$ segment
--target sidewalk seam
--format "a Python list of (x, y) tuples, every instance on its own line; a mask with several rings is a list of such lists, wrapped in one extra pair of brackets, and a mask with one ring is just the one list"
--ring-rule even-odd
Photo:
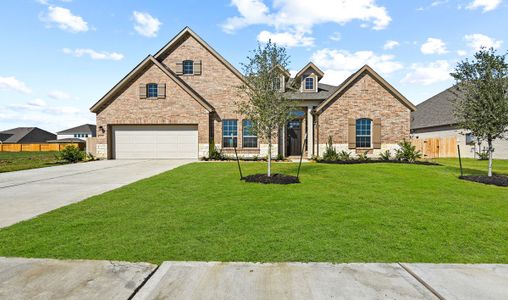
[(415, 273), (410, 269), (402, 263), (399, 262), (398, 264), (408, 273), (414, 278), (427, 289), (432, 293), (439, 299), (442, 300), (446, 300), (446, 298), (444, 297), (431, 286)]
[(162, 264), (158, 265), (157, 266), (143, 281), (132, 293), (127, 299), (128, 300), (132, 300), (136, 295), (143, 287), (151, 278), (154, 275), (161, 265)]

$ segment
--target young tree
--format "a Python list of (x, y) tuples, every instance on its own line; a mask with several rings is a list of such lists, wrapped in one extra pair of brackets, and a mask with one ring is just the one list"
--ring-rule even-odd
[(283, 71), (276, 66), (279, 66), (286, 71), (289, 62), (289, 58), (284, 47), (280, 47), (270, 41), (263, 47), (260, 44), (256, 49), (252, 51), (252, 56), (247, 56), (247, 63), (242, 64), (246, 83), (239, 87), (240, 93), (247, 96), (248, 100), (237, 102), (238, 112), (248, 119), (252, 121), (252, 131), (257, 135), (259, 139), (266, 140), (268, 144), (268, 162), (267, 175), (271, 177), (272, 139), (276, 138), (279, 130), (291, 119), (291, 113), (294, 108), (294, 104), (278, 89), (276, 83), (281, 77)]
[(508, 126), (508, 64), (506, 60), (506, 54), (499, 56), (493, 48), (487, 49), (483, 48), (474, 55), (474, 59), (470, 60), (466, 59), (458, 64), (451, 76), (456, 80), (458, 97), (455, 103), (454, 113), (461, 127), (470, 130), (473, 135), (482, 140), (487, 142), (489, 159), (488, 176), (492, 176), (492, 156), (493, 148), (492, 144), (495, 139), (506, 137)]

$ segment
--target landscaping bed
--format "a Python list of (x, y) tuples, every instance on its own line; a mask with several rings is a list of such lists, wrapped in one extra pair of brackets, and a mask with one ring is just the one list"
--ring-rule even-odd
[(257, 174), (249, 175), (243, 178), (246, 182), (260, 183), (267, 184), (291, 184), (300, 183), (298, 177), (289, 175), (281, 174), (276, 173), (278, 174), (272, 174), (270, 177), (265, 174)]
[(490, 177), (486, 175), (468, 175), (466, 176), (459, 176), (460, 179), (465, 180), (491, 185), (501, 186), (504, 187), (508, 187), (508, 177), (506, 176), (494, 175)]
[(333, 160), (335, 161), (320, 160), (316, 161), (320, 163), (335, 164), (359, 164), (380, 163), (384, 163), (405, 164), (422, 165), (426, 165), (439, 166), (440, 164), (435, 162), (427, 161), (417, 161), (411, 162), (407, 161), (391, 160), (369, 159), (370, 160), (360, 160), (356, 159), (358, 160)]

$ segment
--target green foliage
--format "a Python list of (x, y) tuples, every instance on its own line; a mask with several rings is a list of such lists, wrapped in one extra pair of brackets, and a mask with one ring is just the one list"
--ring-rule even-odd
[(326, 161), (335, 161), (339, 160), (338, 154), (334, 146), (333, 145), (332, 138), (333, 137), (329, 136), (324, 153), (323, 154), (323, 160)]
[(368, 150), (362, 153), (358, 154), (358, 160), (361, 161), (367, 161), (371, 159), (367, 156), (368, 154)]
[(216, 147), (213, 138), (210, 142), (209, 147), (209, 154), (208, 159), (211, 160), (225, 160), (226, 158), (226, 156), (222, 153), (222, 149), (219, 149), (219, 151)]
[(279, 152), (276, 158), (277, 161), (283, 161), (284, 160), (284, 156), (280, 153)]
[(477, 155), (479, 160), (488, 160), (489, 158), (489, 154), (488, 150), (483, 150), (479, 152), (476, 152), (476, 156)]
[(77, 147), (73, 145), (69, 145), (63, 148), (59, 153), (59, 157), (60, 159), (71, 163), (75, 163), (84, 160), (86, 156), (86, 153)]
[(391, 158), (391, 154), (390, 150), (386, 150), (386, 151), (380, 153), (380, 159), (384, 161), (389, 161)]
[(337, 154), (338, 160), (343, 161), (347, 161), (352, 159), (351, 152), (344, 150), (342, 150)]
[(414, 162), (422, 157), (422, 153), (421, 152), (416, 150), (416, 149), (417, 148), (408, 141), (404, 140), (398, 144), (400, 148), (396, 150), (395, 157), (398, 161)]

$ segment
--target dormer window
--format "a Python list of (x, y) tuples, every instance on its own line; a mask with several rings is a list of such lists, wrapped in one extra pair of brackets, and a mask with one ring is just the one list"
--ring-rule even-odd
[(191, 60), (187, 60), (183, 61), (183, 74), (186, 75), (193, 75), (194, 73), (194, 62)]
[(281, 85), (281, 79), (278, 77), (276, 77), (275, 79), (274, 77), (273, 88), (276, 91), (281, 91), (282, 86)]
[(304, 86), (305, 90), (312, 90), (316, 89), (314, 87), (314, 78), (312, 77), (306, 77), (304, 82)]

